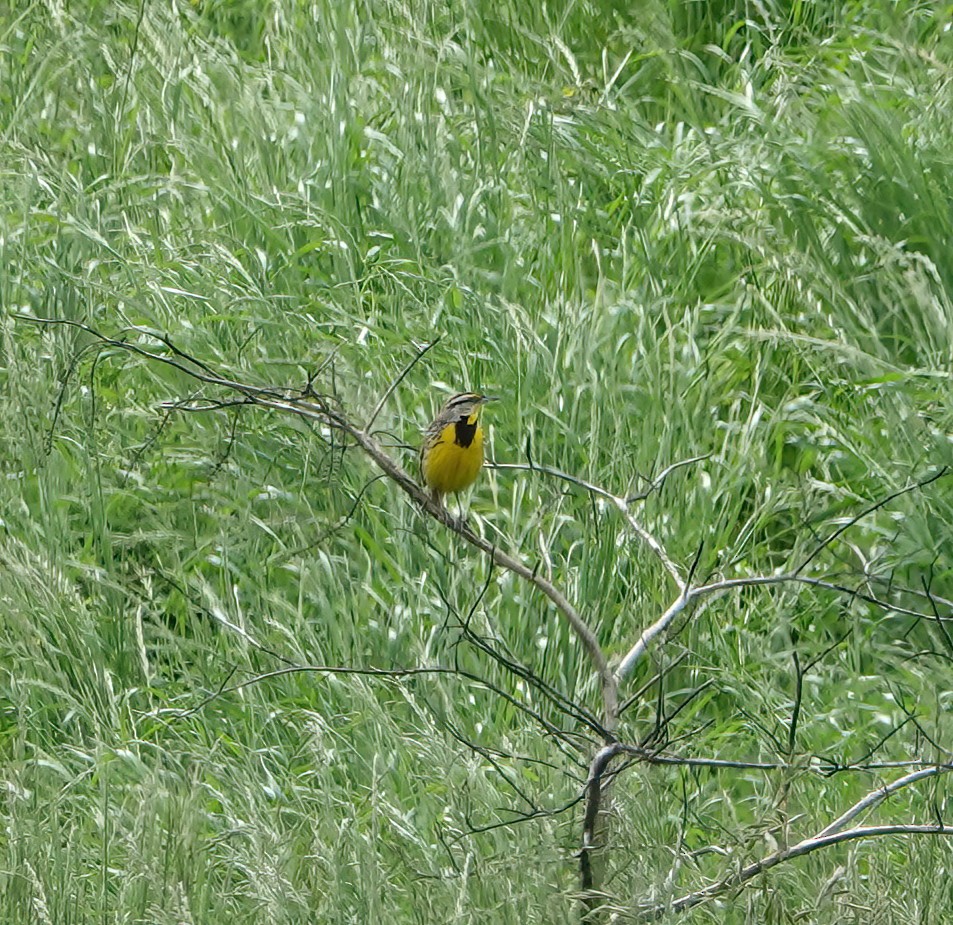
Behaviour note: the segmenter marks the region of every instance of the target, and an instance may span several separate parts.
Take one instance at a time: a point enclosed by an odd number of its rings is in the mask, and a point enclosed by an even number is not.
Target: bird
[[[420,450],[420,467],[423,480],[435,502],[442,506],[444,495],[465,490],[476,480],[484,463],[483,442],[483,430],[480,418],[483,405],[496,399],[474,392],[462,392],[449,398],[426,430]]]

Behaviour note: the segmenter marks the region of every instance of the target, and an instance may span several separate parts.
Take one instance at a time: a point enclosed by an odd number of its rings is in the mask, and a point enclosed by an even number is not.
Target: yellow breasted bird
[[[443,495],[460,491],[470,486],[476,479],[484,462],[483,445],[483,429],[479,418],[483,405],[493,399],[478,393],[466,392],[454,395],[445,404],[425,432],[420,452],[420,465],[423,479],[436,503],[442,503]]]

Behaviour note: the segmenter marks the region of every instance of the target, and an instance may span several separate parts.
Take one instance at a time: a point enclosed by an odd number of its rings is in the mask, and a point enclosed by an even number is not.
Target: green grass
[[[598,688],[582,649],[546,601],[419,512],[360,455],[298,419],[249,408],[174,414],[162,402],[217,395],[178,373],[68,329],[36,327],[17,314],[80,321],[153,349],[159,345],[130,326],[158,332],[237,380],[301,388],[310,374],[360,422],[422,343],[441,338],[387,402],[375,428],[407,467],[420,431],[449,390],[479,386],[504,398],[488,410],[490,456],[501,462],[537,461],[626,494],[673,461],[703,455],[633,511],[682,568],[710,580],[789,569],[864,506],[953,461],[950,381],[953,302],[949,11],[933,3],[645,2],[478,3],[203,0],[181,2],[0,5],[0,298],[2,317],[0,432],[0,921],[18,923],[576,922],[582,805],[507,826],[519,813],[567,808],[579,795],[591,752],[567,753],[503,697],[462,677],[375,678],[307,673],[270,678],[201,704],[211,693],[289,664],[392,668],[454,665],[481,676],[571,731],[586,731],[460,635],[462,621],[563,693],[598,712]],[[813,588],[786,586],[738,592],[679,622],[622,691],[628,697],[665,665],[672,669],[626,712],[620,736],[635,743],[688,698],[667,729],[673,752],[726,759],[859,761],[875,746],[878,760],[947,759],[951,647],[943,627]],[[625,918],[640,900],[678,896],[826,825],[870,789],[904,773],[716,772],[637,765],[620,772],[611,789],[605,893]],[[616,510],[534,472],[487,471],[468,501],[473,522],[498,544],[551,576],[619,659],[676,594],[659,561],[628,534]],[[679,917],[689,922],[940,922],[951,901],[943,839],[857,841],[777,868],[745,889]],[[918,590],[953,599],[953,481],[946,477],[862,519],[820,555],[816,571],[855,587],[866,572],[899,601],[932,612]],[[869,820],[932,822],[946,811],[942,778],[891,797]],[[785,752],[794,692],[793,652],[808,670],[793,757]]]

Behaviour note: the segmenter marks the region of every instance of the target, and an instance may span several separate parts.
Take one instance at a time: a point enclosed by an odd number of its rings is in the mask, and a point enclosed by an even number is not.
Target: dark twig
[[[953,655],[953,640],[941,617],[935,600],[930,591],[930,585],[925,576],[921,576],[925,596],[930,604],[934,618],[944,642],[948,654]]]
[[[692,602],[705,597],[716,597],[734,589],[795,583],[837,592],[854,599],[863,601],[893,613],[931,620],[935,619],[933,614],[915,610],[852,588],[822,579],[809,577],[793,572],[779,575],[753,576],[722,580],[692,588],[686,587],[665,613],[641,635],[634,646],[626,655],[615,672],[617,680],[621,683],[632,671],[637,663],[647,652],[648,644],[674,620],[676,616]]]
[[[304,546],[297,547],[291,550],[276,553],[272,561],[283,562],[302,554],[318,546],[349,523],[354,516],[371,486],[385,478],[384,474],[377,474],[369,479],[362,487],[354,499],[349,509],[337,522],[326,527],[318,537]]]
[[[509,787],[529,808],[528,813],[534,815],[539,813],[540,809],[514,778],[510,769],[503,766],[500,759],[512,761],[520,760],[517,755],[507,754],[483,746],[467,737],[448,718],[444,717],[440,721],[443,728],[458,742],[463,745],[470,751],[482,757],[486,762],[492,766],[499,776]],[[518,815],[523,813],[517,810]]]
[[[684,585],[678,568],[670,558],[662,545],[633,515],[629,509],[630,501],[625,497],[617,495],[600,486],[550,467],[540,466],[533,459],[531,441],[527,436],[525,451],[529,464],[488,463],[491,467],[502,470],[534,471],[560,479],[588,491],[591,497],[602,497],[616,507],[634,534],[653,551],[680,590]],[[661,480],[677,467],[699,460],[695,458],[672,465],[667,468],[654,483],[656,488],[661,485]],[[633,500],[641,500],[636,495]]]
[[[439,336],[419,350],[412,360],[408,362],[395,380],[386,389],[371,414],[363,429],[367,432],[371,430],[375,421],[382,410],[386,402],[398,386],[427,352],[439,343],[443,337]]]
[[[225,447],[219,452],[217,460],[208,474],[207,479],[210,483],[215,478],[224,466],[230,455],[235,443],[237,432],[239,419],[239,415],[232,415],[228,438]]]
[[[53,439],[55,434],[70,380],[83,357],[88,353],[96,353],[104,348],[101,343],[92,343],[78,349],[71,357],[65,373],[60,377],[60,384],[54,404],[51,422],[44,445],[45,452],[49,454],[52,450]],[[15,316],[27,318],[29,316]]]
[[[816,548],[810,553],[794,571],[793,574],[796,578],[820,553],[840,536],[868,515],[882,508],[897,498],[923,488],[944,476],[948,472],[949,466],[943,466],[935,473],[919,481],[906,486],[892,493],[870,505],[854,516],[849,519],[818,544]]]
[[[261,643],[245,630],[223,617],[218,615],[211,609],[193,598],[185,587],[167,574],[157,563],[153,568],[155,574],[166,584],[178,592],[189,605],[195,608],[208,619],[223,626],[238,635],[254,648],[258,650],[291,668],[299,667],[294,661]],[[229,680],[234,673],[229,674]]]
[[[493,647],[466,626],[462,626],[461,630],[465,639],[473,646],[496,662],[509,673],[524,680],[555,706],[561,713],[572,718],[598,735],[601,739],[605,740],[611,737],[609,732],[592,713],[559,691],[547,682],[538,674],[511,656]]]
[[[599,750],[592,761],[586,786],[585,797],[586,801],[583,825],[582,847],[580,852],[581,886],[584,893],[591,893],[596,885],[592,865],[591,853],[596,847],[596,833],[602,793],[602,779],[612,759],[625,752],[625,746],[615,741]]]
[[[803,673],[807,674],[829,654],[837,648],[850,637],[853,632],[853,627],[849,628],[823,650],[808,662],[803,668]]]
[[[555,809],[547,810],[543,809],[535,812],[524,814],[517,814],[514,819],[505,820],[480,826],[471,825],[468,831],[459,834],[450,839],[449,844],[455,844],[468,837],[532,821],[539,818],[548,818],[560,815],[572,809],[582,801],[584,797],[580,795],[562,806]]]
[[[935,754],[941,754],[949,758],[952,753],[943,746],[925,729],[914,711],[906,705],[902,689],[897,685],[890,684],[895,702],[908,721],[916,729],[918,736],[928,743],[934,750]]]
[[[309,373],[303,392],[303,397],[311,398],[317,395],[313,387],[317,378],[330,368],[332,368],[337,355],[341,348],[341,343],[332,349],[329,354],[314,370]]]
[[[794,754],[799,719],[803,693],[803,679],[804,675],[796,647],[792,652],[795,677],[795,691],[791,717],[788,734],[787,751],[789,757]]]
[[[614,502],[620,500],[627,504],[632,504],[645,499],[660,488],[665,479],[676,470],[708,458],[710,454],[693,457],[675,462],[667,467],[656,477],[648,481],[650,486],[644,491],[635,495],[625,496],[616,495],[599,485],[549,466],[538,464],[531,459],[529,441],[527,441],[526,453],[529,463],[507,463],[487,462],[488,466],[497,470],[524,471],[534,472],[564,481],[583,489],[588,492]]]
[[[643,491],[634,495],[626,496],[626,503],[631,504],[646,499],[653,493],[659,490],[667,477],[678,469],[710,458],[710,454],[703,454],[674,462],[668,466],[660,473],[649,481],[649,487]]]
[[[667,741],[667,730],[674,719],[706,690],[715,684],[714,679],[709,678],[685,696],[670,713],[661,715],[654,729],[644,737],[641,745],[645,746],[660,741]]]
[[[726,876],[718,882],[668,902],[644,904],[636,918],[640,921],[654,921],[669,913],[682,912],[740,886],[764,872],[784,862],[836,844],[860,838],[899,834],[904,835],[918,834],[953,835],[953,828],[944,824],[941,817],[935,825],[902,824],[845,828],[859,815],[876,806],[891,794],[926,778],[949,772],[953,766],[936,765],[914,771],[887,785],[874,789],[816,835],[806,838],[792,846],[781,849]]]
[[[789,762],[764,762],[672,755],[668,753],[639,746],[620,744],[620,750],[640,762],[656,765],[716,769],[760,770],[771,771],[789,770],[796,766]]]
[[[635,703],[639,702],[645,693],[653,686],[657,683],[661,684],[666,676],[687,658],[688,652],[682,652],[669,664],[659,669],[657,673],[646,681],[642,686],[623,702],[620,706],[620,715]]]
[[[162,711],[172,713],[179,719],[194,715],[221,697],[275,678],[304,673],[366,677],[394,681],[409,677],[445,675],[464,679],[484,688],[507,702],[526,715],[539,722],[547,732],[551,733],[552,727],[534,710],[515,697],[486,679],[467,670],[442,666],[389,669],[347,666],[303,665],[291,665],[283,668],[259,674],[228,687],[223,687],[206,697],[196,705],[186,710]]]
[[[35,324],[49,326],[62,326],[80,330],[96,338],[100,343],[161,363],[176,369],[189,376],[207,384],[232,389],[246,395],[283,399],[285,393],[273,387],[258,387],[228,379],[215,373],[203,371],[205,364],[175,348],[175,353],[188,361],[183,362],[162,354],[150,351],[134,343],[106,336],[90,325],[70,319],[39,318],[22,314],[15,314],[16,319]],[[165,343],[167,339],[147,329],[133,326],[124,330],[146,336],[152,337]]]

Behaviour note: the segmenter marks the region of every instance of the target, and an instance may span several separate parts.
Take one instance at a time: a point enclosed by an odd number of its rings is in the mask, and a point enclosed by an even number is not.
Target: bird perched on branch
[[[445,404],[425,432],[420,452],[420,462],[422,477],[434,500],[440,505],[445,494],[462,491],[475,481],[483,465],[483,429],[479,419],[484,404],[495,399],[472,391],[453,395]]]

